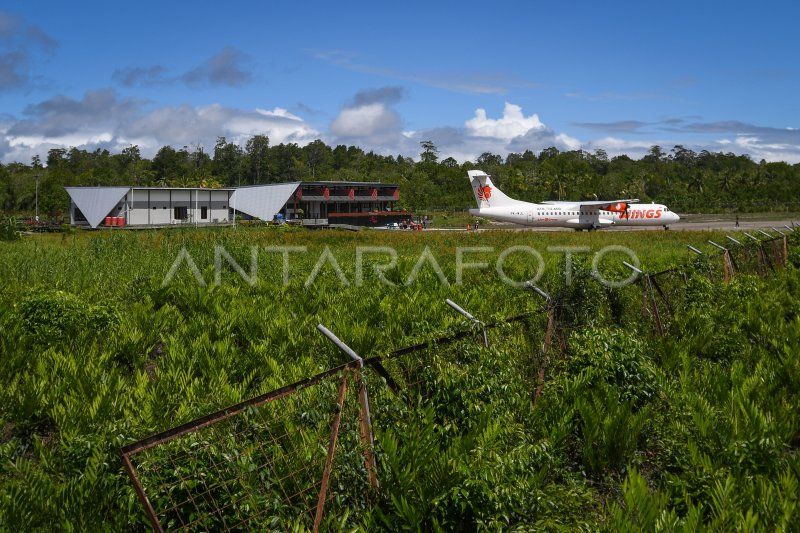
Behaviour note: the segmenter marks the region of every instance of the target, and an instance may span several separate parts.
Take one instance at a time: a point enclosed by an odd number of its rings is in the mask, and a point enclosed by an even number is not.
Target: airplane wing
[[[593,207],[604,209],[615,206],[620,207],[619,204],[624,204],[626,206],[630,204],[639,202],[639,199],[618,199],[616,200],[590,201],[577,201],[573,202],[557,201],[548,201],[540,202],[541,204],[554,205],[559,205],[567,207],[569,209],[575,209]],[[624,211],[625,207],[620,208]]]

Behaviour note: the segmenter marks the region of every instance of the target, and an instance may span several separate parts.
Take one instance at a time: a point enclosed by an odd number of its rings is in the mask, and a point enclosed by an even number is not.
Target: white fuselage
[[[630,204],[625,212],[615,212],[594,207],[582,206],[568,202],[558,203],[538,204],[520,201],[516,201],[511,205],[505,205],[497,207],[482,207],[478,209],[470,209],[470,214],[504,222],[536,227],[560,227],[578,229],[597,229],[614,226],[667,226],[678,221],[680,217],[661,204]]]

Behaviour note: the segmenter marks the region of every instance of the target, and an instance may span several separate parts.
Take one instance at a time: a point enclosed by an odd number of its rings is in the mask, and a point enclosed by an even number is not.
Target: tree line
[[[36,155],[29,164],[18,162],[0,165],[0,208],[7,213],[31,213],[34,209],[38,181],[40,214],[47,216],[65,212],[69,202],[63,186],[123,185],[193,187],[215,187],[318,180],[349,181],[376,181],[400,184],[402,206],[415,211],[460,210],[473,206],[473,197],[466,180],[466,169],[479,168],[492,175],[496,184],[510,195],[527,201],[594,199],[632,197],[664,203],[679,212],[766,211],[800,210],[800,164],[755,161],[748,156],[729,153],[696,152],[678,144],[668,151],[654,145],[640,160],[623,155],[610,157],[602,149],[591,153],[583,150],[561,151],[552,147],[536,153],[532,150],[500,156],[486,151],[473,162],[459,163],[451,157],[441,159],[434,142],[424,141],[418,159],[401,156],[383,155],[354,146],[329,146],[319,139],[302,147],[294,143],[272,145],[266,135],[255,135],[242,146],[221,136],[211,152],[200,146],[176,148],[162,146],[152,159],[144,158],[136,145],[114,154],[104,149],[54,148],[48,151],[44,162]]]

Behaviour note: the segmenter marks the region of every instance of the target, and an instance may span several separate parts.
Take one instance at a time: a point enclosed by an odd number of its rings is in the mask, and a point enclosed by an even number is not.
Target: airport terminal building
[[[399,186],[374,182],[330,182],[318,181],[285,183],[221,189],[136,187],[65,187],[70,199],[70,221],[72,225],[95,228],[107,226],[158,227],[181,225],[221,225],[234,223],[234,214],[241,218],[268,221],[281,220],[314,226],[344,225],[363,226],[379,226],[408,219],[410,214],[395,207],[399,197]]]

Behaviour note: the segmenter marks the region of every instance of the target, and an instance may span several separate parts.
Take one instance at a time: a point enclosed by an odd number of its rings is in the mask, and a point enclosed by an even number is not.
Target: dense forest
[[[435,144],[423,141],[418,161],[408,157],[381,155],[352,146],[329,146],[319,139],[303,147],[295,144],[271,145],[267,136],[255,135],[242,146],[220,137],[211,154],[202,147],[162,147],[152,159],[143,158],[137,145],[115,154],[99,149],[92,152],[76,148],[53,148],[43,161],[37,156],[28,164],[16,162],[0,166],[0,205],[6,213],[31,213],[34,209],[38,181],[40,213],[44,216],[63,214],[68,203],[64,185],[228,186],[308,180],[339,180],[399,182],[403,206],[416,211],[459,210],[472,205],[472,197],[465,179],[465,170],[478,167],[493,175],[498,186],[509,194],[529,201],[632,197],[666,203],[678,212],[779,211],[800,209],[800,164],[756,162],[744,154],[696,152],[679,145],[667,151],[655,145],[639,160],[623,155],[610,158],[602,149],[591,153],[579,150],[562,152],[555,148],[509,154],[505,157],[487,152],[474,161],[460,164],[452,158],[440,158]]]

